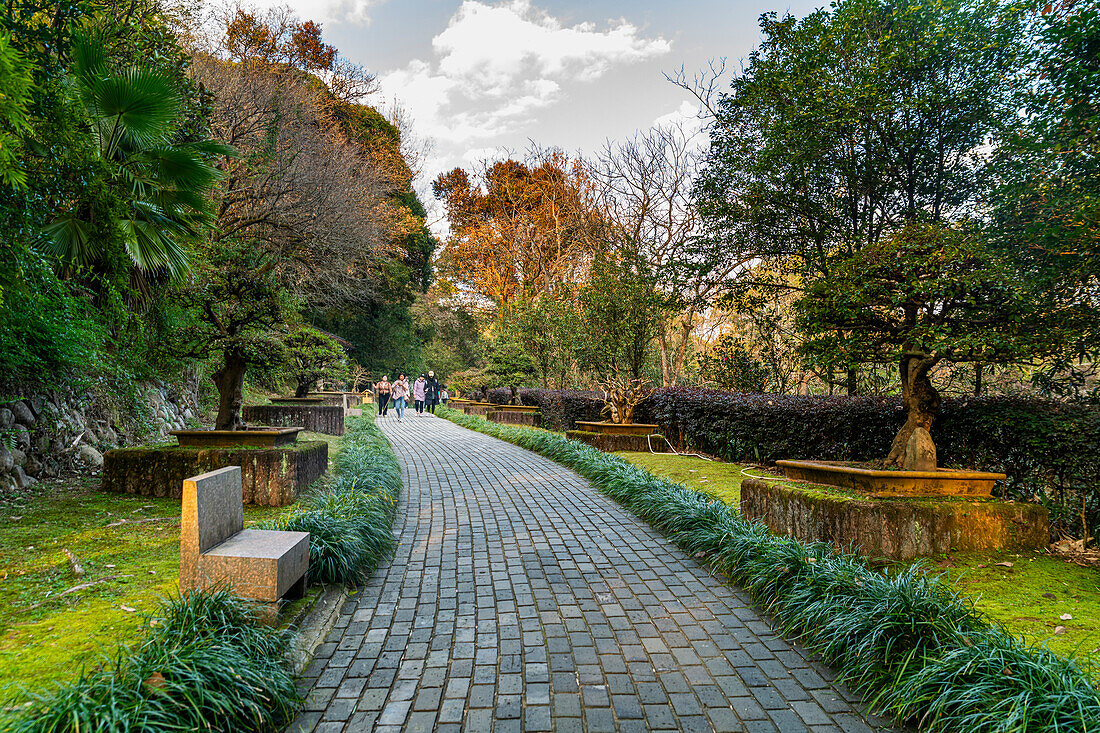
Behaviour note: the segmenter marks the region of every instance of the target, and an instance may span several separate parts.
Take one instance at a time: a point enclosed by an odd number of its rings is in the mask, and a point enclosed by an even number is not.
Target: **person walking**
[[[378,416],[386,416],[388,404],[392,390],[392,386],[388,379],[388,375],[383,375],[382,379],[375,385],[378,404]]]
[[[401,422],[404,414],[407,399],[409,392],[409,385],[405,375],[401,374],[397,380],[393,383],[391,390],[391,396],[397,416],[398,422]]]
[[[441,385],[440,397],[440,401],[443,407],[446,407],[449,399],[449,392],[446,385]]]
[[[439,403],[441,385],[435,376],[434,371],[429,371],[425,389],[426,399],[428,410],[434,415],[436,407]]]
[[[426,386],[427,382],[426,375],[421,373],[414,383],[412,389],[416,412],[418,416],[422,416],[424,411],[426,395]]]

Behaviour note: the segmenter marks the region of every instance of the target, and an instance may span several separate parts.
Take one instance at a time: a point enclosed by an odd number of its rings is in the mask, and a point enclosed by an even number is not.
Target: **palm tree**
[[[73,82],[77,95],[89,119],[89,132],[96,154],[106,165],[112,183],[125,202],[123,213],[115,223],[130,260],[140,276],[166,271],[175,279],[190,270],[187,242],[198,238],[214,221],[209,195],[220,174],[210,161],[214,156],[232,154],[232,149],[213,141],[173,144],[172,131],[180,116],[181,99],[174,80],[168,73],[136,67],[117,71],[109,64],[102,39],[80,32],[74,38]],[[103,243],[90,235],[93,229],[88,213],[77,202],[70,211],[44,228],[49,249],[70,266],[92,265],[104,257]]]

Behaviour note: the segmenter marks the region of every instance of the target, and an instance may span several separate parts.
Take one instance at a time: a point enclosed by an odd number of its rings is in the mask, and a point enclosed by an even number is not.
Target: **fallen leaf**
[[[1072,620],[1073,616],[1069,613],[1065,613],[1060,616],[1060,620],[1067,621]]]
[[[1054,629],[1054,635],[1064,635],[1066,632],[1066,627],[1059,625]]]
[[[114,568],[117,566],[113,564],[106,564],[105,567],[110,568]]]
[[[978,568],[985,568],[988,566],[984,564],[979,564],[975,566]]]
[[[1014,566],[1014,563],[1010,561],[1005,561],[1003,562],[999,562],[995,564],[995,566],[1010,567],[1010,568]]]
[[[136,609],[129,607],[125,605],[120,605],[120,609],[127,612],[136,612]]]
[[[144,684],[149,687],[155,689],[162,689],[165,685],[166,681],[163,675],[159,672],[155,672],[145,679]]]
[[[1042,594],[1042,597],[1046,599],[1052,600],[1056,600],[1058,598],[1055,594],[1048,592]]]

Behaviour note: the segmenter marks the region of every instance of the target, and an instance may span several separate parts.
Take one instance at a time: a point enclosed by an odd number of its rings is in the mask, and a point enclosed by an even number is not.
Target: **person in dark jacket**
[[[433,371],[428,371],[428,379],[425,388],[425,393],[427,405],[430,412],[434,415],[436,407],[439,403],[440,399],[441,385]]]

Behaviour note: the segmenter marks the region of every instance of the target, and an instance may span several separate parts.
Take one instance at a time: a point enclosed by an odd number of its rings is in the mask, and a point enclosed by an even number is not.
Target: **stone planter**
[[[197,448],[175,447],[151,448],[128,448],[108,451],[104,458],[102,489],[106,491],[162,497],[181,498],[183,479],[229,466],[241,466],[243,499],[245,503],[272,506],[282,506],[292,503],[300,491],[324,474],[328,467],[328,443],[301,441],[291,446],[264,448]]]
[[[520,413],[531,414],[538,413],[540,409],[538,406],[520,405],[498,405],[497,409],[504,412]]]
[[[240,430],[188,430],[170,431],[169,435],[175,436],[180,447],[199,448],[254,447],[278,447],[295,444],[300,428],[264,428]]]
[[[323,397],[308,396],[306,397],[277,397],[270,400],[273,405],[315,406],[325,404]]]
[[[582,430],[571,430],[566,432],[567,438],[584,442],[606,452],[617,452],[621,451],[638,452],[654,452],[659,453],[668,452],[669,448],[663,437],[658,434],[606,434],[590,432]]]
[[[498,409],[488,413],[488,419],[493,422],[504,424],[520,425],[531,427],[538,427],[541,422],[541,415],[538,411],[538,408],[533,408],[529,410],[518,410]]]
[[[645,436],[657,434],[659,425],[640,423],[622,423],[600,422],[576,421],[577,430],[592,433],[596,433],[604,435],[624,435]]]
[[[1050,541],[1048,511],[1040,505],[963,497],[889,498],[874,499],[828,487],[805,485],[786,485],[750,478],[741,484],[740,512],[746,520],[760,519],[773,532],[808,542],[828,542],[840,550],[856,550],[864,556],[904,561],[917,557],[954,551],[1032,549],[1045,548]]]
[[[872,497],[913,497],[946,496],[989,497],[996,481],[1006,479],[1005,474],[941,469],[934,471],[911,471],[877,470],[848,466],[838,462],[781,460],[776,462],[783,470],[785,475],[791,479],[855,490]]]
[[[295,427],[309,431],[341,436],[344,432],[344,411],[342,407],[322,405],[262,405],[246,406],[242,408],[242,417],[247,422],[276,427]]]
[[[321,404],[332,406],[338,406],[347,409],[361,404],[363,397],[361,394],[353,392],[325,391],[327,392],[320,392],[310,393],[309,398],[316,398],[321,400]]]
[[[484,417],[488,417],[489,413],[494,411],[499,407],[491,403],[469,402],[462,405],[463,413],[470,415],[476,415]]]

